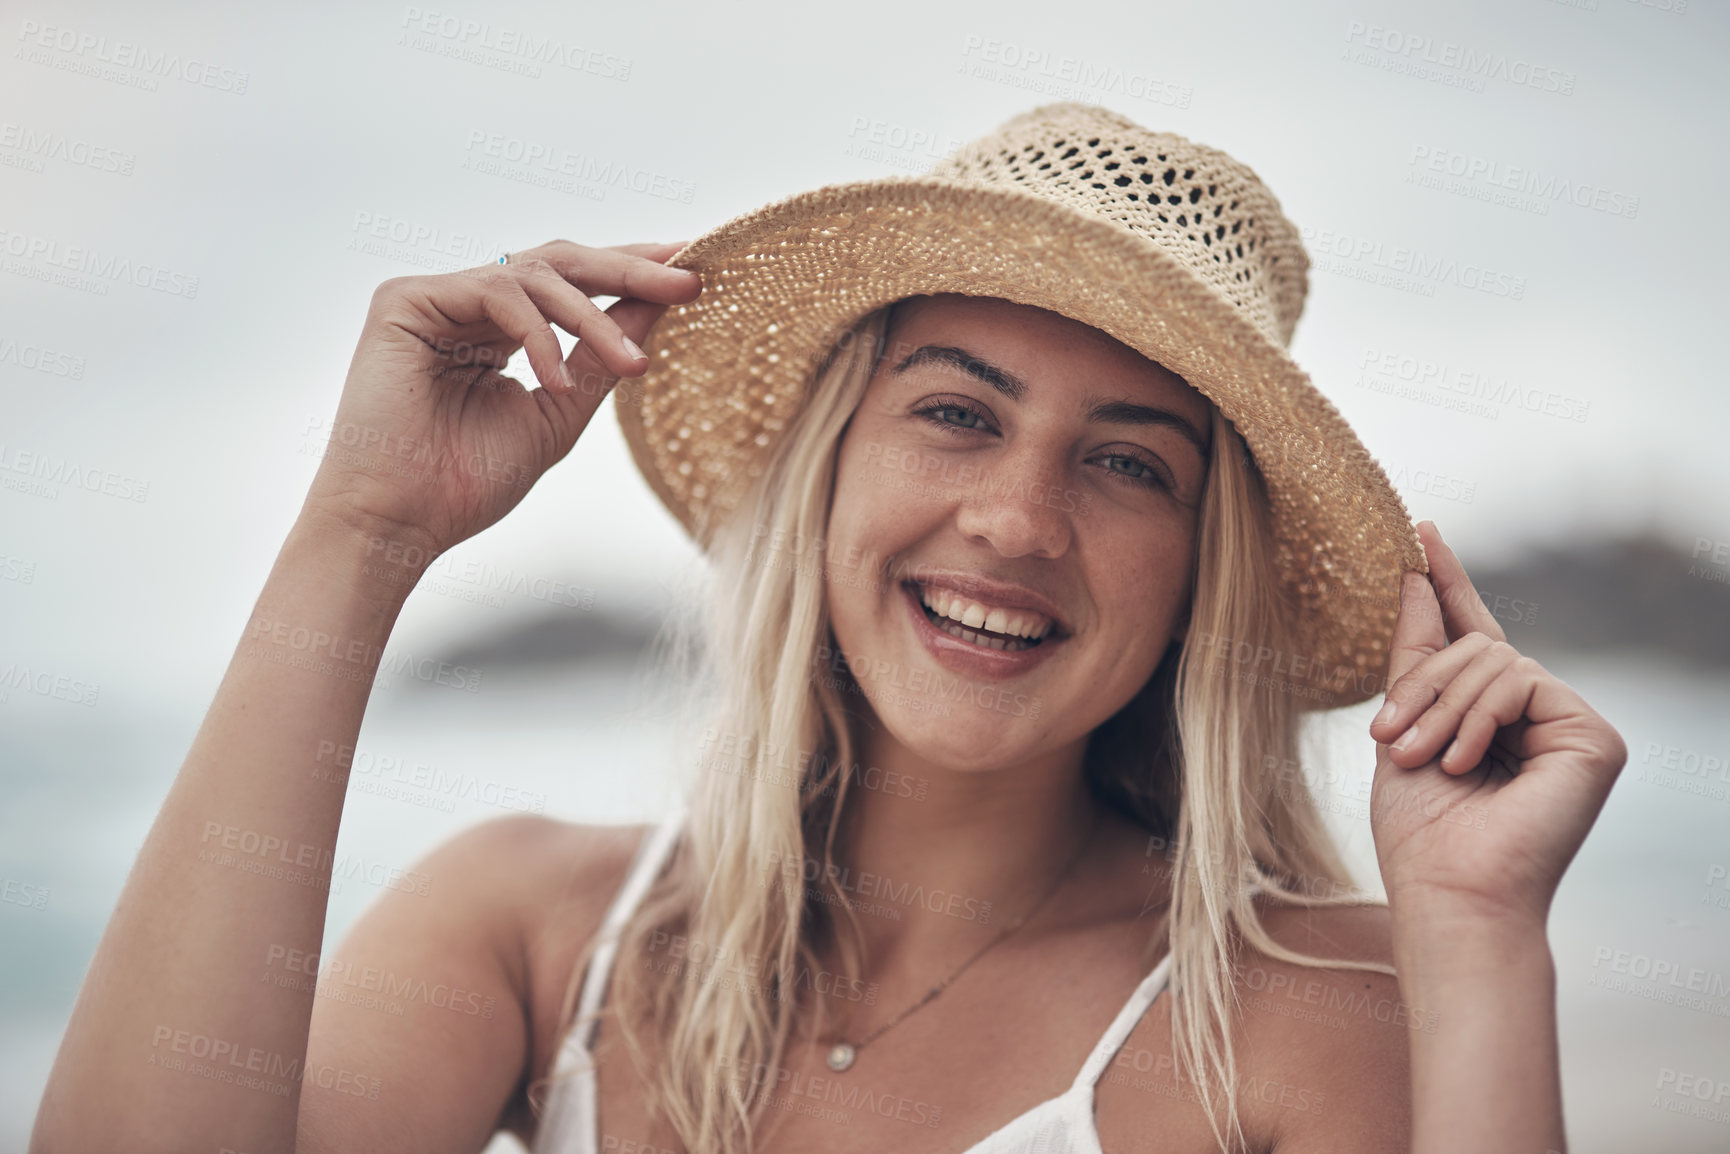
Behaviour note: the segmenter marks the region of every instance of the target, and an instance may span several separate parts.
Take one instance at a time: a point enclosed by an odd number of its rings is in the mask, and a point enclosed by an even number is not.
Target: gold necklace
[[[957,977],[983,955],[1006,939],[1049,901],[1078,862],[1084,849],[1097,828],[1099,819],[1097,810],[1087,836],[1082,839],[1068,863],[1038,903],[1030,910],[1022,914],[995,938],[927,992],[921,999],[903,1011],[888,1023],[856,1043],[838,1041],[830,1049],[827,1056],[827,1065],[832,1071],[843,1072],[854,1064],[858,1051],[908,1016],[934,999]]]

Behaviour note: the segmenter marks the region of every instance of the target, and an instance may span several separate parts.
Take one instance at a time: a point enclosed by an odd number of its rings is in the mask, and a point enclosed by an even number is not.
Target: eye
[[[939,398],[913,412],[924,417],[932,424],[946,431],[953,433],[964,431],[982,431],[988,427],[984,423],[987,419],[985,414],[970,402],[955,398]],[[950,419],[951,415],[974,418],[980,424],[963,424]]]
[[[1149,488],[1173,489],[1174,485],[1168,473],[1158,465],[1141,457],[1123,453],[1113,453],[1102,458],[1108,465],[1107,471],[1116,477],[1122,478],[1125,482]],[[1129,471],[1121,471],[1110,466],[1114,462],[1129,465]]]
[[[933,425],[953,435],[974,431],[990,431],[986,414],[972,402],[963,398],[946,398],[940,397],[912,411]],[[1176,491],[1175,480],[1163,464],[1154,459],[1120,451],[1096,459],[1106,462],[1107,472],[1122,483],[1147,489]],[[976,424],[963,423],[955,418],[971,418]]]

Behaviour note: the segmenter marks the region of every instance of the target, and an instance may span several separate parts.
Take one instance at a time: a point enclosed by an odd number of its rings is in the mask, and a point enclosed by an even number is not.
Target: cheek
[[[840,536],[847,527],[857,524],[870,510],[871,480],[878,471],[883,453],[882,438],[876,435],[866,413],[856,415],[843,437],[838,453],[830,519],[832,537]]]
[[[1190,600],[1189,582],[1194,548],[1194,522],[1174,515],[1168,524],[1159,524],[1157,533],[1150,533],[1148,519],[1139,517],[1135,526],[1106,524],[1104,519],[1091,527],[1098,542],[1097,563],[1089,567],[1089,581],[1107,633],[1141,641],[1149,652],[1162,653]]]
[[[874,462],[879,454],[862,452],[868,445],[853,443],[845,446],[838,464],[822,560],[830,617],[839,637],[853,627],[868,629],[888,588],[888,576],[894,553],[903,544],[895,531],[896,525],[891,502],[885,501],[879,468]]]
[[[881,538],[881,503],[878,487],[873,482],[874,467],[864,464],[855,453],[842,459],[838,467],[826,534],[827,544],[825,561],[830,570],[843,570],[854,576],[866,576],[857,572],[861,565],[870,564],[869,551]]]
[[[943,485],[931,483],[923,453],[915,446],[897,441],[880,423],[867,421],[851,427],[840,448],[830,518],[829,538],[888,554],[912,541],[944,506]]]
[[[869,521],[884,506],[904,496],[906,485],[913,475],[903,473],[900,466],[911,462],[911,455],[870,426],[859,430],[846,444],[838,464],[836,504],[857,521]]]

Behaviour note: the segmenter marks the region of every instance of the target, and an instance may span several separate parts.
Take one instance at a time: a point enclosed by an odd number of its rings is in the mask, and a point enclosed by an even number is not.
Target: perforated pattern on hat
[[[1308,260],[1299,235],[1251,169],[1223,153],[1170,133],[1153,133],[1107,110],[1061,104],[1016,118],[995,134],[966,145],[931,167],[930,174],[985,184],[1015,183],[1032,187],[1051,200],[1105,216],[1160,245],[1239,310],[1264,336],[1288,346],[1306,296]]]

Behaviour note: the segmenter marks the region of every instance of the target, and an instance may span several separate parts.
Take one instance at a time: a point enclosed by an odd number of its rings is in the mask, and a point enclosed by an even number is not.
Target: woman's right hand
[[[508,263],[436,275],[391,278],[375,290],[332,425],[332,434],[301,513],[392,538],[392,545],[421,551],[426,562],[504,517],[548,468],[566,456],[617,379],[644,373],[649,363],[636,348],[668,305],[691,302],[702,289],[699,275],[664,265],[683,243],[590,247],[559,239],[511,256]],[[524,347],[541,388],[530,390],[501,371],[509,356]],[[578,344],[564,361],[553,323],[578,337]],[[603,312],[589,298],[590,294],[620,298]]]

